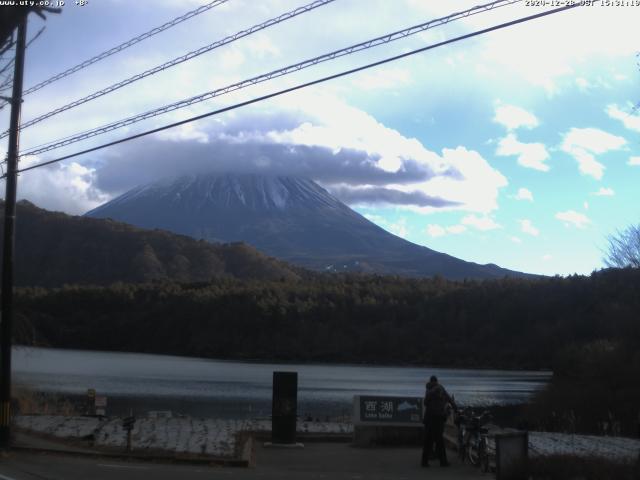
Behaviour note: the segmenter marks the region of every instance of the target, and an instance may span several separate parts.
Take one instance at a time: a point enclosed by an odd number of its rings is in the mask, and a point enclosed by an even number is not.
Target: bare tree
[[[628,267],[640,268],[640,224],[633,225],[608,237],[608,246],[604,260],[605,264],[609,267],[623,268]]]

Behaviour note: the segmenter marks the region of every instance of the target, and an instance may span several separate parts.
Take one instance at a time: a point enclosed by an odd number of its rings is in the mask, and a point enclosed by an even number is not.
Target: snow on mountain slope
[[[448,278],[494,278],[506,275],[523,276],[491,264],[481,265],[461,260],[409,242],[382,229],[348,207],[311,180],[291,177],[250,174],[200,174],[167,179],[135,188],[102,206],[88,212],[87,216],[104,218],[108,217],[146,228],[159,228],[207,240],[220,242],[243,241],[268,254],[308,268],[320,270],[352,270],[415,276],[430,276],[438,274]]]

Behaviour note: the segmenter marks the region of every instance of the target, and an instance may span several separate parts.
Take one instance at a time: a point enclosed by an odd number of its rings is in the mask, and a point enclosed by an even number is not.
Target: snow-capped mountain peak
[[[243,241],[270,255],[302,266],[319,270],[351,270],[423,276],[439,274],[449,278],[483,278],[500,277],[510,274],[521,275],[492,265],[481,265],[463,261],[402,239],[382,229],[342,203],[313,181],[294,177],[251,174],[218,174],[210,173],[172,178],[137,187],[102,206],[90,211],[85,215],[103,218],[108,217],[145,228],[159,228],[205,240],[222,242]]]

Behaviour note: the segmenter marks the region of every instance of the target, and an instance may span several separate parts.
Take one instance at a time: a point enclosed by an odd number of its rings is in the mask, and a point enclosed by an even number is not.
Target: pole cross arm
[[[56,14],[60,14],[63,9],[44,6],[15,6],[11,8],[4,8],[0,20],[0,47],[12,42],[11,41],[12,37],[15,30],[27,17],[31,12],[35,13],[43,19],[46,19],[45,13]]]

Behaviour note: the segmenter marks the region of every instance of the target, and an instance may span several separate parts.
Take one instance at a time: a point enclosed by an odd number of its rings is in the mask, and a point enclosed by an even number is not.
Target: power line
[[[117,46],[103,52],[70,68],[47,79],[24,91],[23,95],[27,95],[36,91],[52,83],[68,76],[110,56],[134,45],[142,41],[166,30],[187,20],[229,1],[230,0],[214,0],[207,4],[186,13],[160,26],[156,27]]]
[[[406,37],[446,23],[507,5],[521,2],[523,0],[497,0],[488,4],[477,6],[473,8],[389,34],[308,60],[231,85],[218,89],[150,111],[141,114],[65,137],[34,147],[24,154],[31,155],[42,153],[111,131],[155,116],[175,110],[241,89],[259,83],[313,66],[320,63]]]
[[[42,34],[46,28],[44,25],[26,44],[25,49],[26,49]],[[9,75],[0,85],[0,92],[7,88],[11,84],[13,80],[13,76]],[[1,70],[0,68],[0,75],[13,64],[15,60],[15,56],[13,56]],[[0,105],[0,111],[3,107],[10,102],[6,101]]]
[[[335,1],[336,0],[316,0],[309,4],[298,8],[241,31],[169,61],[123,80],[98,91],[76,100],[53,110],[26,122],[21,125],[21,130],[58,114],[115,91],[128,85],[182,63],[215,49],[233,42],[257,32],[275,25]],[[0,139],[5,137],[8,133],[8,130],[0,134]]]
[[[11,41],[9,41],[5,46],[0,49],[0,56],[4,55],[5,51],[6,52],[14,46],[15,42]]]
[[[50,142],[44,146],[28,150],[22,155],[35,155],[65,146],[163,114],[176,110],[279,77],[305,69],[327,61],[368,49],[419,33],[431,28],[497,8],[521,2],[523,0],[497,0],[486,4],[477,6],[467,10],[455,13],[363,42],[341,49],[245,80],[167,105],[86,131],[75,135]]]
[[[0,92],[4,91],[9,89],[11,85],[13,80],[13,76],[11,74],[7,74],[9,75],[6,75],[4,80],[0,84]],[[4,105],[9,103],[3,100],[3,103],[1,107],[0,105],[0,108],[4,107]]]
[[[46,27],[47,26],[42,26],[39,30],[27,43],[25,48],[28,49],[29,46],[45,31]]]
[[[47,28],[44,25],[26,44],[25,49],[29,47],[44,31]],[[15,60],[15,56],[12,56],[8,62],[0,70],[0,74],[9,68],[13,64]],[[5,49],[0,52],[0,55],[3,55],[7,50],[13,46],[13,42],[6,46]]]
[[[15,57],[11,57],[7,62],[0,70],[0,75],[4,74],[4,72],[13,66],[15,59]],[[13,77],[11,72],[9,72],[6,77],[8,78],[0,85],[0,90],[3,90],[6,86],[12,82]]]
[[[68,155],[20,169],[18,173],[29,171],[112,146],[146,136],[212,116],[256,103],[288,93],[375,67],[449,44],[515,25],[581,6],[576,3],[514,20],[463,35],[378,61],[362,66],[307,82],[252,99],[160,127],[149,130]],[[6,174],[0,178],[5,178]]]
[[[0,70],[0,74],[2,74],[7,70],[12,67],[13,63],[14,65],[15,58],[13,54],[10,59],[7,62]],[[14,47],[15,43],[12,39],[9,43],[8,41],[6,45],[0,52],[0,56],[2,56],[13,47]]]

